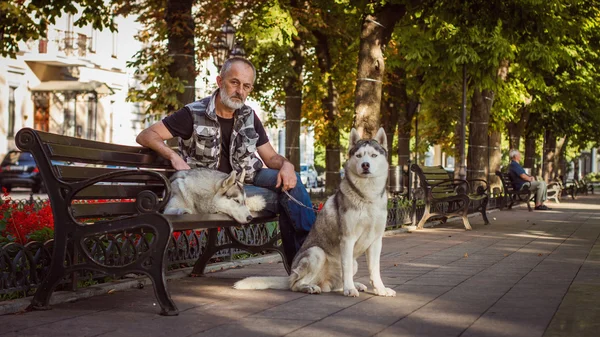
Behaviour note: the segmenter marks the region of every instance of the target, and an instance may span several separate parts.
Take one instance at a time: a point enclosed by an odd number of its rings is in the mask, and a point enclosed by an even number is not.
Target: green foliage
[[[34,231],[29,234],[29,240],[33,241],[44,242],[48,240],[53,239],[54,235],[54,230],[50,228],[46,227],[45,226],[44,228]]]
[[[0,56],[14,58],[19,50],[18,43],[22,41],[36,40],[47,37],[46,32],[49,24],[54,24],[58,18],[65,14],[75,14],[79,12],[80,18],[73,23],[75,26],[82,27],[90,23],[96,29],[108,28],[112,31],[116,30],[113,20],[113,9],[102,0],[78,0],[70,1],[64,0],[46,1],[24,0],[9,1],[3,0],[0,3]]]

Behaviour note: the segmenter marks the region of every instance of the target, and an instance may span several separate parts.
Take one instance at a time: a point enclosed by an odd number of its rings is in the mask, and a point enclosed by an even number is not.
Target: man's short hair
[[[511,160],[515,158],[518,154],[520,154],[519,150],[515,149],[511,149],[509,152],[509,157]]]
[[[254,75],[253,81],[257,80],[256,79],[256,70],[253,64],[247,59],[243,57],[238,56],[234,56],[228,59],[227,59],[221,68],[219,74],[223,79],[225,76],[229,71],[234,63],[240,62],[244,63],[249,66],[250,66],[253,71],[253,77]]]

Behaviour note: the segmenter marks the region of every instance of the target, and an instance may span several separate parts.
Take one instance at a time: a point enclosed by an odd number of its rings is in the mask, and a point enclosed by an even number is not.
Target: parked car
[[[30,188],[33,193],[40,193],[44,188],[40,173],[32,154],[28,152],[14,151],[9,151],[4,158],[0,166],[0,186],[4,188],[9,192],[15,187],[23,187]]]
[[[301,182],[308,188],[315,188],[317,187],[317,183],[318,175],[316,170],[312,164],[301,164],[300,167],[301,168],[300,173]]]

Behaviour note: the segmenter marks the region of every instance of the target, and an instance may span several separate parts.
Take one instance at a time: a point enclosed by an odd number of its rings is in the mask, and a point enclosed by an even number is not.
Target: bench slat
[[[149,190],[155,193],[160,197],[163,193],[164,189],[163,185],[141,185],[143,184],[135,185],[120,185],[107,184],[105,185],[95,185],[85,188],[76,195],[74,199],[123,199],[136,198],[141,191]]]
[[[134,202],[108,202],[106,203],[94,203],[72,204],[71,207],[73,217],[78,218],[98,218],[119,216],[137,214],[138,212]]]
[[[154,152],[148,148],[137,146],[131,146],[107,143],[96,141],[73,137],[49,133],[36,130],[35,131],[44,143],[62,145],[83,148],[93,148],[105,151],[113,151],[133,153],[144,154],[151,154]]]
[[[117,168],[85,167],[87,166],[65,166],[57,165],[53,167],[58,177],[66,181],[76,181],[88,179],[96,177],[100,175],[122,170]],[[132,175],[124,176],[108,179],[105,181],[112,182],[147,182],[149,183],[162,181],[155,176],[139,174],[141,175]],[[168,178],[176,171],[172,169],[170,170],[146,170],[151,171],[158,172],[164,175]]]
[[[78,162],[108,165],[120,165],[134,167],[152,167],[159,168],[170,167],[165,159],[154,154],[144,153],[134,153],[118,151],[110,151],[91,148],[76,147],[56,144],[46,144],[47,148],[52,160],[59,160],[71,162]]]
[[[239,225],[230,216],[223,214],[184,214],[182,215],[163,215],[171,222],[174,231],[179,231],[195,229],[211,228],[232,226]],[[275,221],[278,219],[273,213],[266,211],[261,212],[251,212],[254,219],[250,222],[253,224]]]

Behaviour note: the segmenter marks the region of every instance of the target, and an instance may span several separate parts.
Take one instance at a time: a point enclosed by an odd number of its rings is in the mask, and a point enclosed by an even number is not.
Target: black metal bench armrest
[[[152,175],[157,177],[162,181],[164,189],[164,194],[160,202],[158,197],[153,191],[145,190],[139,193],[136,198],[136,207],[139,213],[155,213],[162,209],[165,206],[169,199],[171,194],[171,188],[169,180],[162,174],[153,171],[136,169],[124,169],[112,172],[111,172],[78,182],[70,183],[62,182],[70,187],[70,191],[65,197],[65,204],[68,210],[68,214],[72,214],[71,210],[71,204],[73,200],[80,191],[97,183],[105,181],[113,178],[144,174],[145,175]],[[73,219],[75,222],[80,223],[74,219]]]
[[[480,186],[478,186],[477,190],[473,192],[475,193],[473,194],[480,195],[487,195],[489,192],[489,184],[487,180],[481,179],[467,179],[467,180],[471,186],[473,183],[474,182],[479,182],[484,183],[484,186],[486,187]]]

